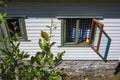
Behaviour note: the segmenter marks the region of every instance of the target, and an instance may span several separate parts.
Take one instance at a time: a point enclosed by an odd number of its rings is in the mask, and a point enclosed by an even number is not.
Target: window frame
[[[65,21],[66,18],[62,18],[64,19],[61,19],[61,46],[69,46],[82,47],[89,47],[89,45],[87,44],[79,44],[78,41],[78,35],[79,31],[78,33],[79,27],[79,23],[80,19],[83,19],[81,18],[76,18],[76,31],[75,42],[65,42],[66,40],[65,41],[66,37],[66,21],[65,23],[66,19]],[[73,19],[75,18],[70,18]],[[88,17],[87,19],[89,19]]]
[[[6,20],[9,19],[17,19],[18,21],[19,26],[21,34],[21,36],[19,36],[19,40],[22,41],[27,41],[28,40],[26,27],[25,22],[25,17],[5,17],[5,22],[7,29],[8,30],[9,29],[8,24]],[[10,37],[10,35],[9,30],[8,33],[9,39]]]
[[[67,46],[72,45],[76,45],[77,43],[77,39],[76,41],[77,37],[76,35],[75,38],[75,42],[66,42],[66,20],[63,20],[63,24],[64,28],[63,27],[63,32],[64,36],[63,34],[63,40],[62,44],[65,45],[69,45]],[[77,20],[76,27],[76,33],[77,35],[77,30],[78,22]]]
[[[104,24],[95,19],[92,20],[92,21],[90,33],[90,44],[89,44],[92,49],[97,53],[98,53],[101,40],[103,29]],[[95,48],[93,47],[91,43],[92,43],[92,37],[96,38],[95,37],[94,35],[96,34],[93,34],[94,30],[93,32],[93,28],[95,28],[94,24],[95,26],[95,22],[98,26],[98,27],[100,30],[97,43],[97,47]]]
[[[66,18],[62,18],[61,21],[61,46],[66,47],[90,47],[96,52],[100,51],[99,50],[100,43],[103,29],[103,24],[99,22],[96,18],[91,18],[92,20],[90,31],[90,40],[89,44],[78,44],[78,33],[79,23],[79,19],[83,19],[81,18],[77,18],[76,27],[76,39],[74,43],[72,42],[65,42],[66,37],[65,39],[66,33],[66,23],[65,25],[66,21],[65,23],[66,19],[65,21]],[[94,39],[94,35],[91,34],[93,34],[92,31],[93,33],[94,23],[96,23],[100,25],[101,25],[100,30],[99,39],[98,40],[97,49],[96,49],[91,45],[92,39],[91,40],[92,36]],[[72,19],[72,18],[71,17],[71,19]],[[86,17],[86,19],[87,19],[87,18]]]

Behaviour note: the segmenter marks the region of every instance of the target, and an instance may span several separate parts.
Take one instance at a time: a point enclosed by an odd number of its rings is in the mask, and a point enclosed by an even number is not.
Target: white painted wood
[[[102,60],[98,54],[93,51],[95,50],[93,50],[89,47],[60,47],[61,45],[61,21],[55,18],[53,18],[53,20],[57,25],[58,26],[56,30],[53,32],[55,36],[51,39],[51,41],[55,41],[56,43],[52,48],[52,53],[53,51],[54,55],[57,55],[57,52],[64,51],[65,51],[65,53],[63,57],[64,60]],[[40,32],[41,30],[45,31],[49,33],[48,29],[44,26],[49,25],[51,25],[51,18],[29,18],[25,20],[27,32],[28,38],[31,41],[27,42],[21,42],[21,46],[20,48],[26,52],[28,52],[31,56],[35,56],[34,55],[37,51],[41,51],[38,44],[38,40],[40,36]],[[120,56],[120,19],[103,19],[105,20],[101,20],[99,21],[104,23],[104,30],[111,39],[111,43],[107,59],[110,60],[118,60]],[[101,41],[100,48],[99,53],[100,51],[100,55],[104,57],[105,53],[106,46],[107,40],[105,37],[106,36],[103,36]]]
[[[111,19],[106,19],[108,18],[101,20],[98,21],[105,23],[115,23],[120,22],[120,19],[113,18]]]
[[[57,29],[53,32],[55,36],[52,40],[53,41],[57,42],[55,46],[52,49],[53,53],[54,51],[55,56],[57,52],[66,50],[66,52],[63,58],[65,60],[103,60],[89,47],[59,47],[57,46],[61,46],[61,32],[62,34],[61,27],[61,20],[59,20],[56,18],[54,17],[61,16],[81,16],[79,15],[88,16],[103,16],[103,20],[98,20],[104,24],[104,29],[107,34],[111,39],[111,43],[107,59],[110,60],[116,60],[120,59],[120,1],[116,1],[112,0],[108,1],[100,0],[91,0],[90,2],[85,0],[86,1],[82,0],[72,0],[72,2],[69,2],[65,0],[52,2],[50,1],[43,1],[42,3],[39,1],[35,2],[37,1],[30,2],[30,1],[27,2],[23,0],[21,1],[15,1],[8,3],[8,5],[7,9],[0,9],[0,12],[5,12],[9,15],[25,15],[29,18],[26,18],[25,21],[26,25],[28,40],[31,40],[27,42],[21,42],[21,46],[20,48],[26,52],[28,52],[32,57],[37,51],[41,51],[40,50],[38,43],[38,40],[40,36],[40,32],[41,30],[46,31],[49,33],[48,29],[44,26],[52,24],[51,23],[51,19],[58,25]],[[101,55],[105,55],[104,54],[106,47],[107,39],[104,37],[102,37],[100,48]]]

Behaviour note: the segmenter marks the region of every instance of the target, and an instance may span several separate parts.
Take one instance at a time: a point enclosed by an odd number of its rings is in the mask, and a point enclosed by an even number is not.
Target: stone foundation
[[[87,77],[85,76],[90,77],[95,77],[99,76],[104,77],[113,77],[116,70],[117,65],[118,67],[119,61],[106,61],[108,62],[100,61],[63,61],[62,64],[57,68],[64,68],[65,73],[69,74],[68,75],[76,76]]]

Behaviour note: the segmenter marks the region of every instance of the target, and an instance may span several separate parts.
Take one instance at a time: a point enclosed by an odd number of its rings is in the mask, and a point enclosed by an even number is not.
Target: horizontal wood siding
[[[98,54],[93,51],[90,47],[61,47],[61,21],[55,18],[54,19],[53,18],[55,24],[56,23],[58,27],[57,28],[53,33],[55,36],[50,40],[53,41],[57,42],[55,46],[53,46],[52,50],[55,56],[58,53],[56,52],[65,51],[65,53],[63,57],[64,60],[102,60]],[[26,26],[27,31],[28,39],[32,41],[28,42],[21,42],[21,50],[25,50],[27,52],[32,56],[38,51],[40,51],[39,45],[38,44],[38,40],[40,36],[40,32],[41,30],[45,31],[49,33],[49,29],[48,29],[44,26],[52,24],[51,23],[51,18],[29,18],[25,20]],[[103,19],[105,20],[101,20],[99,21],[105,24],[104,29],[107,34],[111,39],[112,40],[111,43],[109,52],[107,56],[107,59],[110,60],[118,60],[120,56],[120,37],[119,33],[120,29],[120,19]],[[105,51],[107,39],[103,36],[102,35],[102,40],[100,46],[100,55],[104,57],[105,55]],[[115,25],[111,24],[112,20]],[[119,25],[116,25],[117,24]]]
[[[49,30],[44,26],[52,24],[51,23],[51,18],[54,18],[54,21],[57,25],[58,26],[56,30],[53,32],[55,36],[55,37],[51,40],[57,42],[55,46],[52,49],[52,50],[55,55],[60,51],[65,51],[64,60],[102,60],[101,57],[105,58],[106,56],[104,55],[107,55],[107,59],[110,60],[116,60],[120,59],[120,0],[77,0],[54,0],[50,1],[38,0],[33,0],[29,1],[27,0],[17,1],[18,0],[11,2],[7,3],[9,7],[5,8],[0,8],[0,12],[6,13],[9,15],[18,15],[16,16],[23,15],[21,16],[25,15],[27,17],[25,20],[27,32],[28,40],[31,40],[27,42],[21,42],[21,50],[25,50],[27,52],[32,56],[33,55],[38,51],[40,51],[39,45],[38,44],[38,40],[40,36],[40,32],[41,30],[46,31],[49,33]],[[61,21],[56,18],[58,16],[103,16],[103,20],[99,20],[104,24],[104,29],[107,34],[111,39],[111,43],[110,48],[108,54],[105,54],[106,47],[107,42],[107,38],[103,35],[102,34],[102,39],[101,41],[99,55],[93,51],[90,47],[60,47],[61,45]]]

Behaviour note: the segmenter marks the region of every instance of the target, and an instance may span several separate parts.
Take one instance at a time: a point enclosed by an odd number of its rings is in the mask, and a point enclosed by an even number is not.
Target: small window
[[[82,18],[84,19],[64,19],[63,22],[64,23],[63,26],[64,29],[62,30],[64,30],[63,35],[64,33],[63,39],[64,37],[64,41],[63,44],[66,45],[72,45],[70,44],[79,45],[88,45],[88,44],[90,41],[90,32],[92,21],[92,19],[88,19],[90,18],[86,19]]]
[[[97,52],[99,48],[101,37],[102,30],[103,28],[103,24],[98,22],[96,19],[88,18],[78,18],[80,19],[76,18],[64,18],[66,19],[62,19],[62,25],[61,32],[62,36],[61,34],[62,38],[60,39],[62,39],[61,44],[62,42],[62,46],[89,46],[93,48],[91,49],[93,49]]]
[[[9,36],[12,37],[13,37],[13,32],[12,34],[9,30],[10,30],[12,30],[14,32],[15,32],[14,25],[14,23],[17,29],[16,30],[17,34],[18,32],[19,40],[27,40],[26,28],[25,25],[24,18],[6,18],[6,22],[8,29],[10,29],[7,31],[9,31]]]

